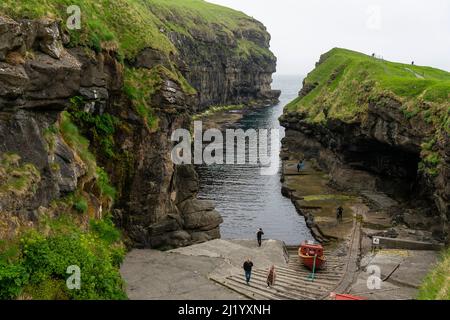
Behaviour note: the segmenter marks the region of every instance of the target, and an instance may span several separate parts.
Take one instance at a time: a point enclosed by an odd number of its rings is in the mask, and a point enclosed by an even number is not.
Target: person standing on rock
[[[250,280],[251,276],[251,272],[252,270],[253,264],[250,258],[246,258],[248,259],[244,262],[243,267],[245,273],[245,277],[247,285],[249,285]]]
[[[262,229],[263,228],[259,228],[258,232],[257,233],[257,238],[258,246],[261,247],[262,241],[262,235],[264,235],[264,233]]]
[[[274,285],[276,276],[275,270],[275,266],[273,264],[268,271],[267,280],[267,286],[268,288]]]

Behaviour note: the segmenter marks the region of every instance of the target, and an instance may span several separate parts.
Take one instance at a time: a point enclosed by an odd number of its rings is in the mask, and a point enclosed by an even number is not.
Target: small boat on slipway
[[[299,258],[301,263],[309,269],[314,271],[323,268],[325,265],[326,259],[324,255],[324,251],[323,246],[319,244],[315,244],[311,241],[308,241],[301,244],[298,252]]]

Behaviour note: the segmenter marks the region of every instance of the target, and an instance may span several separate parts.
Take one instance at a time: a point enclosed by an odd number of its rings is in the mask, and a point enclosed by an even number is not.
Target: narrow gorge
[[[301,1],[264,7],[247,10],[269,26],[244,13],[203,0],[0,0],[0,300],[123,300],[130,299],[245,300],[308,300],[449,299],[450,237],[450,73],[440,69],[385,60],[382,55],[364,53],[336,47],[343,43],[365,52],[374,44],[363,44],[351,29],[348,43],[329,31],[331,22],[320,4],[315,14],[311,2],[301,23],[315,24],[320,18],[327,32],[299,27]],[[343,24],[346,28],[361,25],[359,4],[351,4],[354,19]],[[385,43],[383,50],[393,58],[409,54]],[[447,66],[428,54],[429,65]],[[360,31],[372,40],[371,25]],[[343,20],[345,15],[340,6],[333,14]],[[317,48],[332,48],[316,58]],[[312,33],[317,44],[305,41]],[[247,8],[243,1],[236,7]]]

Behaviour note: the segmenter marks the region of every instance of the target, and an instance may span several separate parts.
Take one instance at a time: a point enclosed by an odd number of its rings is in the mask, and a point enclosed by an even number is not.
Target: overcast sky
[[[271,47],[278,59],[278,74],[306,74],[313,68],[321,53],[325,52],[334,47],[342,47],[370,54],[374,52],[388,60],[409,63],[414,60],[417,65],[428,65],[450,71],[450,0],[444,0],[253,0],[207,0],[209,1],[239,10],[263,22],[272,36]]]

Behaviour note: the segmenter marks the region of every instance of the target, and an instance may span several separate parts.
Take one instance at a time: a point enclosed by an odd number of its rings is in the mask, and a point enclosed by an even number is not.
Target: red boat
[[[340,294],[332,292],[330,295],[330,299],[333,300],[366,300],[366,298],[358,296],[347,294]]]
[[[324,251],[322,245],[318,244],[314,244],[310,242],[303,242],[300,247],[298,253],[301,263],[311,270],[315,270],[323,268],[326,261],[326,259],[324,255]]]

